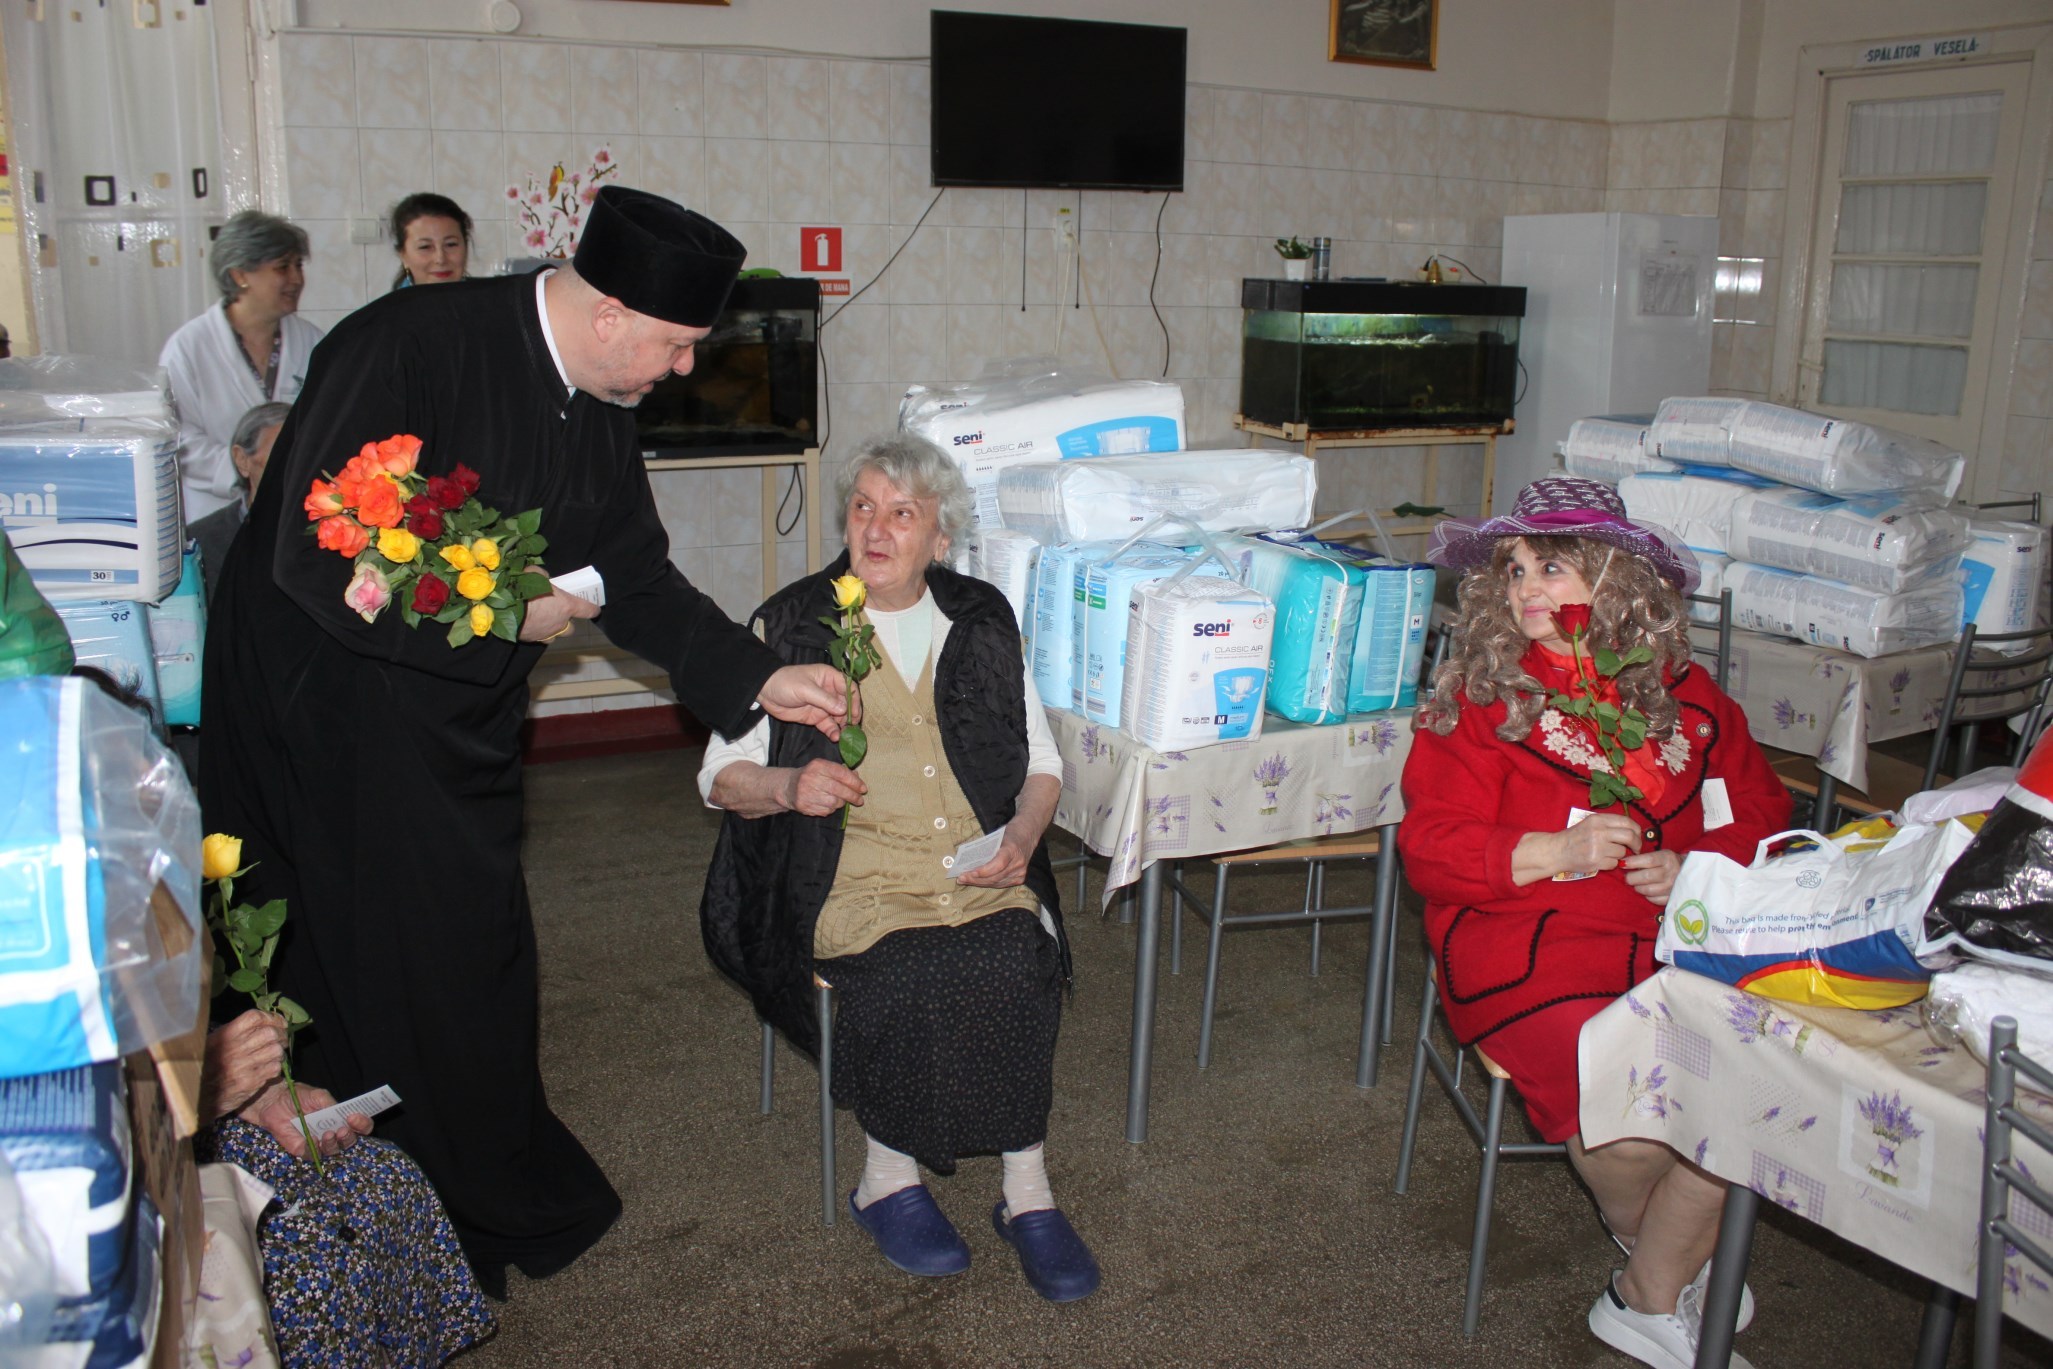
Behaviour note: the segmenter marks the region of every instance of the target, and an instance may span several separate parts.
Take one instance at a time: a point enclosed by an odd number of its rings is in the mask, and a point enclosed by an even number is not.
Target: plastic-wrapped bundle
[[[1889,429],[1749,400],[1733,426],[1731,440],[1731,465],[1774,480],[1838,496],[1880,493],[1914,493],[1928,495],[1943,503],[1952,499],[1960,486],[1965,464],[1963,455],[1927,439]]]
[[[1081,597],[1077,600],[1076,655],[1075,672],[1080,685],[1072,685],[1073,698],[1080,692],[1081,712],[1096,722],[1113,727],[1124,727],[1122,702],[1132,626],[1132,595],[1142,586],[1172,577],[1192,562],[1192,549],[1141,541],[1108,557],[1087,557],[1078,570]],[[1208,560],[1186,573],[1212,579],[1226,573]]]
[[[50,1254],[54,1293],[62,1300],[104,1296],[120,1277],[131,1241],[130,1158],[133,1150],[121,1063],[111,1062],[0,1081],[0,1157],[12,1168],[26,1211],[42,1232]]]
[[[1179,451],[1182,447],[1184,404],[1181,386],[1169,381],[1115,381],[1098,373],[1030,365],[1001,369],[970,385],[954,387],[911,387],[900,404],[900,429],[928,438],[960,464],[976,501],[976,522],[981,526],[1003,526],[997,503],[998,473],[1020,463],[1090,456]]]
[[[1094,546],[1070,545],[1044,547],[1037,561],[1034,578],[1032,623],[1029,637],[1028,660],[1038,694],[1045,705],[1081,712],[1081,682],[1075,667],[1076,645],[1075,639],[1077,587],[1076,572],[1083,559],[1090,554],[1109,555],[1116,544]]]
[[[1926,912],[1920,958],[1952,952],[2040,973],[2053,972],[2053,730],[2038,739],[2015,781],[1988,816],[1970,847],[1951,866]]]
[[[1722,466],[1731,465],[1731,432],[1747,401],[1732,398],[1708,397],[1674,397],[1662,400],[1649,427],[1646,449],[1651,455],[1670,461],[1699,465]]]
[[[1340,720],[1348,713],[1349,668],[1358,631],[1367,576],[1360,563],[1363,554],[1352,548],[1337,548],[1310,538],[1292,539],[1281,534],[1233,539],[1226,548],[1245,568],[1245,581],[1275,604],[1276,613],[1267,709],[1289,720],[1316,724]]]
[[[2029,631],[2038,624],[2042,591],[2047,575],[2047,530],[2030,523],[1975,519],[1968,523],[1973,540],[1962,560],[1966,622],[1972,622],[1979,633],[2005,634]],[[2014,654],[2030,649],[2030,642],[2009,643],[2003,648]]]
[[[147,605],[124,601],[58,603],[56,610],[72,640],[76,664],[102,671],[120,690],[147,706],[154,721],[164,721],[163,698]]]
[[[1303,526],[1311,520],[1317,485],[1315,462],[1302,455],[1253,448],[1133,457],[1112,457],[1015,465],[1004,470],[997,481],[1002,526],[1030,534],[1045,544],[1130,537],[1163,516],[1218,534]]]
[[[1763,488],[1769,484],[1754,477],[1725,472],[1693,473],[1642,473],[1620,480],[1618,490],[1632,520],[1655,523],[1673,533],[1693,549],[1729,554],[1730,519],[1734,501],[1749,488]]]
[[[2040,1061],[2053,1057],[2053,961],[2041,961],[2039,970],[1970,960],[1933,975],[1924,1007],[1927,1024],[1942,1041],[1960,1044],[1986,1066],[1991,1027],[1996,1017],[2009,1016],[2017,1022],[2019,1048]],[[2029,1075],[2021,1071],[2015,1076],[2019,1086],[2043,1093]]]
[[[1696,594],[1715,599],[1726,586],[1726,580],[1730,569],[1735,563],[1729,555],[1692,548],[1699,569],[1700,579]],[[1708,624],[1716,624],[1719,609],[1714,605],[1686,602],[1686,608],[1692,621]]]
[[[1359,562],[1365,573],[1363,600],[1349,665],[1348,712],[1371,712],[1415,706],[1424,657],[1425,629],[1432,610],[1437,575],[1432,566],[1421,563],[1401,563],[1378,557],[1365,557]]]
[[[1191,575],[1139,585],[1132,597],[1133,620],[1124,687],[1125,730],[1156,751],[1185,751],[1221,742],[1260,737],[1275,614],[1268,598],[1229,579]]]
[[[203,967],[200,961],[199,812],[180,765],[155,739],[145,718],[80,678],[31,677],[0,683],[0,742],[10,761],[0,768],[0,909],[6,912],[11,954],[0,958],[0,1079],[118,1058],[186,1031],[197,1018]]]
[[[1891,596],[1834,581],[1736,562],[1727,569],[1725,587],[1732,590],[1734,626],[1785,636],[1869,658],[1958,640],[1963,592],[1955,577],[1947,577]]]
[[[45,354],[40,356],[0,359],[0,426],[67,419],[135,419],[159,423],[175,423],[175,412],[163,367],[85,355]]]
[[[155,602],[173,591],[178,583],[184,540],[178,485],[176,430],[169,425],[128,419],[88,419],[0,427],[0,522],[38,587],[51,601],[125,599]]]
[[[971,567],[969,573],[997,587],[1012,607],[1017,621],[1024,632],[1030,616],[1034,568],[1041,546],[1030,537],[1003,529],[983,528],[974,530],[969,540]]]
[[[1679,469],[1676,462],[1654,454],[1646,420],[1609,418],[1584,418],[1572,423],[1567,437],[1559,446],[1567,474],[1615,484],[1630,475],[1648,472],[1673,472]]]
[[[1897,594],[1940,577],[1951,577],[1973,539],[1967,518],[1923,501],[1882,495],[1844,501],[1807,491],[1782,489],[1742,493],[1732,506],[1727,549],[1736,560],[1815,575],[1885,594]]]
[[[82,1369],[99,1369],[103,1366],[139,1369],[149,1361],[158,1328],[159,1304],[164,1285],[159,1214],[148,1193],[139,1188],[132,1194],[135,1211],[126,1258],[117,1281],[104,1293],[94,1297],[59,1301],[54,1308],[43,1357],[30,1362],[44,1369],[57,1364]]]

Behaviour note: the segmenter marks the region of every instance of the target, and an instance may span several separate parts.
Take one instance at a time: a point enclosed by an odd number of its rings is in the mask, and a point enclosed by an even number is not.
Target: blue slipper
[[[998,1235],[1017,1250],[1027,1282],[1043,1298],[1056,1304],[1079,1300],[1096,1291],[1101,1281],[1100,1269],[1090,1251],[1060,1209],[1035,1210],[1009,1219],[1004,1201],[993,1208],[992,1221]]]
[[[922,1277],[941,1277],[965,1272],[970,1266],[970,1252],[965,1242],[936,1204],[925,1185],[914,1185],[889,1195],[861,1209],[855,1205],[855,1191],[851,1191],[847,1205],[856,1224],[876,1241],[879,1249],[890,1264],[904,1272]]]

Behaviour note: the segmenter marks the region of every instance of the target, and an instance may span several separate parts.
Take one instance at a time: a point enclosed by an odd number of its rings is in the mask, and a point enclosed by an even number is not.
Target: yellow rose
[[[480,603],[473,605],[470,611],[469,620],[472,631],[477,636],[482,637],[490,634],[495,620],[494,610],[486,604]],[[479,571],[472,571],[465,574],[484,574]]]
[[[383,529],[378,535],[377,544],[379,553],[387,560],[399,564],[410,563],[419,553],[419,540],[416,535],[402,527]]]
[[[846,574],[830,582],[836,608],[844,611],[862,607],[866,600],[866,584],[854,574]]]
[[[470,550],[476,564],[489,570],[496,570],[500,564],[500,553],[497,541],[491,538],[477,538],[470,545]]]
[[[224,834],[207,834],[203,840],[202,854],[203,878],[213,880],[234,877],[241,868],[242,839]]]
[[[493,593],[496,584],[495,579],[487,570],[476,566],[463,570],[458,578],[456,588],[461,597],[475,601],[484,599]]]
[[[467,571],[475,566],[476,562],[470,550],[461,544],[454,544],[441,549],[439,553],[440,558],[459,571]]]

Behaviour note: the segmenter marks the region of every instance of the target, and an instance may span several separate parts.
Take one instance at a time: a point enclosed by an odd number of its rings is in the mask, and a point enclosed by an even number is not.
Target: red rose
[[[466,496],[477,494],[480,483],[480,477],[478,473],[464,465],[459,463],[452,472],[451,478],[463,491]]]
[[[435,574],[423,574],[416,582],[416,588],[410,606],[415,613],[425,616],[431,616],[441,611],[448,601],[451,591],[447,582]]]
[[[441,509],[452,511],[460,508],[468,496],[460,484],[448,477],[434,476],[429,478],[425,496]]]
[[[1561,634],[1572,641],[1588,634],[1591,621],[1591,604],[1575,604],[1558,607],[1552,616],[1557,627]]]
[[[433,507],[409,513],[405,525],[410,532],[423,539],[433,541],[440,538],[444,531],[444,514]]]

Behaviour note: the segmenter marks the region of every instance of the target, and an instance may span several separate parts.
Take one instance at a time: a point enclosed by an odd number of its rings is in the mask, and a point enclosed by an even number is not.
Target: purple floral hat
[[[1659,574],[1685,594],[1693,592],[1700,579],[1696,557],[1677,535],[1656,524],[1631,520],[1616,488],[1592,479],[1552,475],[1533,482],[1520,491],[1510,514],[1484,519],[1448,519],[1435,526],[1426,557],[1433,564],[1460,570],[1489,562],[1499,539],[1531,535],[1576,536],[1597,540],[1649,559]]]

